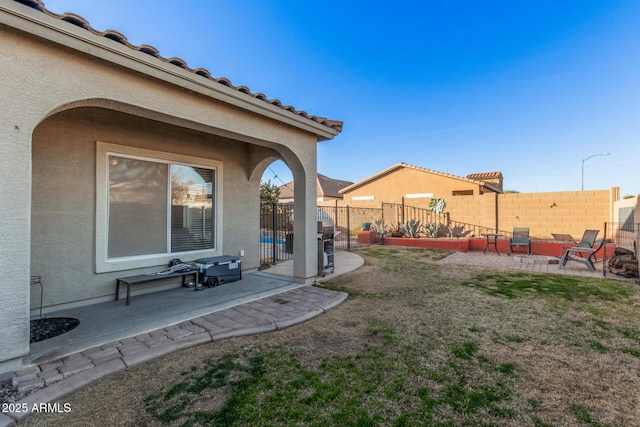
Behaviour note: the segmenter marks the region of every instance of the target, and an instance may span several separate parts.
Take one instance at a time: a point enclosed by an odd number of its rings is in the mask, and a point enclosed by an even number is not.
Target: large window
[[[143,158],[125,156],[117,154],[108,154],[107,251],[107,259],[181,253],[191,251],[215,249],[215,187],[216,172],[215,168],[207,168]]]

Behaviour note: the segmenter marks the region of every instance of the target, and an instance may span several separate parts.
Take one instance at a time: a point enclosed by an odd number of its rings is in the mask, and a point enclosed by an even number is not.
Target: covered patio
[[[293,260],[289,260],[265,270],[244,274],[241,280],[197,291],[193,288],[176,288],[135,296],[131,300],[131,305],[127,306],[123,299],[46,313],[45,318],[62,317],[79,319],[80,323],[76,328],[62,335],[31,344],[29,355],[24,358],[24,366],[46,363],[92,348],[176,325],[189,320],[234,308],[241,310],[241,306],[270,298],[297,289],[307,293],[312,287],[296,281],[293,276]],[[362,258],[354,253],[341,251],[336,254],[337,261],[335,274],[315,278],[314,283],[319,283],[356,269],[363,264]],[[225,326],[231,329],[247,326],[229,323]]]
[[[52,361],[89,348],[124,339],[154,330],[165,328],[191,319],[250,302],[303,286],[291,278],[258,272],[244,274],[243,280],[197,291],[193,288],[176,288],[132,297],[130,306],[126,305],[123,299],[47,313],[45,318],[74,318],[80,321],[79,325],[70,331],[55,337],[31,344],[29,355],[23,359],[25,365],[38,364]]]
[[[242,86],[234,86],[229,79],[213,77],[207,69],[189,67],[181,57],[164,58],[154,46],[130,44],[125,35],[113,30],[100,31],[75,13],[52,13],[39,1],[4,1],[0,3],[0,54],[6,60],[0,87],[0,120],[7,125],[0,129],[2,185],[8,191],[0,193],[0,234],[8,244],[0,246],[0,294],[5,304],[0,319],[4,326],[0,331],[0,374],[20,369],[35,354],[29,343],[29,319],[39,311],[39,295],[30,288],[30,276],[40,276],[45,287],[44,310],[45,314],[111,303],[116,278],[158,272],[176,257],[186,262],[226,255],[241,257],[243,273],[253,273],[259,266],[259,187],[262,173],[273,161],[284,160],[296,180],[295,200],[296,216],[292,283],[311,284],[316,273],[316,171],[318,142],[329,140],[341,133],[343,123],[310,114]],[[136,286],[133,290],[133,308],[143,294],[174,289],[176,284],[168,280]],[[115,333],[120,328],[115,322],[103,321]]]
[[[47,316],[73,317],[81,321],[78,327],[64,334],[32,344],[30,354],[24,358],[24,367],[16,371],[0,375],[0,385],[8,380],[14,384],[20,402],[30,408],[37,403],[54,401],[105,376],[185,348],[227,338],[273,331],[291,326],[313,318],[340,304],[347,298],[347,294],[296,282],[293,277],[293,259],[269,268],[267,272],[255,272],[243,275],[242,280],[199,291],[189,288],[178,288],[135,296],[128,307],[123,300],[51,312]],[[354,270],[363,264],[363,259],[354,253],[341,251],[337,255],[336,273],[314,279],[320,282]],[[0,425],[24,419],[29,412],[0,413]]]

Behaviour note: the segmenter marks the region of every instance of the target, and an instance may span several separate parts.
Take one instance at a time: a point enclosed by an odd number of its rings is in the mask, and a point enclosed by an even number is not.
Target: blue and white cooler
[[[201,283],[206,286],[213,287],[225,283],[241,280],[241,262],[240,258],[232,256],[225,255],[216,257],[198,259],[194,261],[195,266],[199,269]]]

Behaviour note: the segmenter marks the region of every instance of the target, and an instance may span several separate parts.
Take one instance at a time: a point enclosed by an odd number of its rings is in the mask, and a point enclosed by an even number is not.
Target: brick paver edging
[[[311,286],[304,286],[265,298],[195,318],[170,326],[91,348],[50,362],[29,366],[16,371],[12,381],[19,392],[33,392],[16,402],[21,411],[0,413],[0,427],[9,427],[27,417],[34,406],[53,402],[106,376],[174,352],[204,343],[230,338],[273,331],[289,327],[311,319],[344,302],[348,294]]]

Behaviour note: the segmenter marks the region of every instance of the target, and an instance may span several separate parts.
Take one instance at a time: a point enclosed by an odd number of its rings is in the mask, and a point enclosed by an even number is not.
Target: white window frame
[[[98,141],[96,146],[96,272],[99,273],[165,265],[173,258],[180,257],[184,262],[198,258],[218,256],[223,253],[222,243],[223,181],[223,163],[219,161],[172,153],[115,144]],[[190,251],[177,254],[166,253],[115,258],[109,259],[107,250],[108,246],[108,212],[109,204],[108,160],[110,155],[137,158],[154,162],[172,164],[180,164],[215,170],[214,195],[214,219],[215,237],[213,249]],[[166,249],[170,252],[170,244]]]

